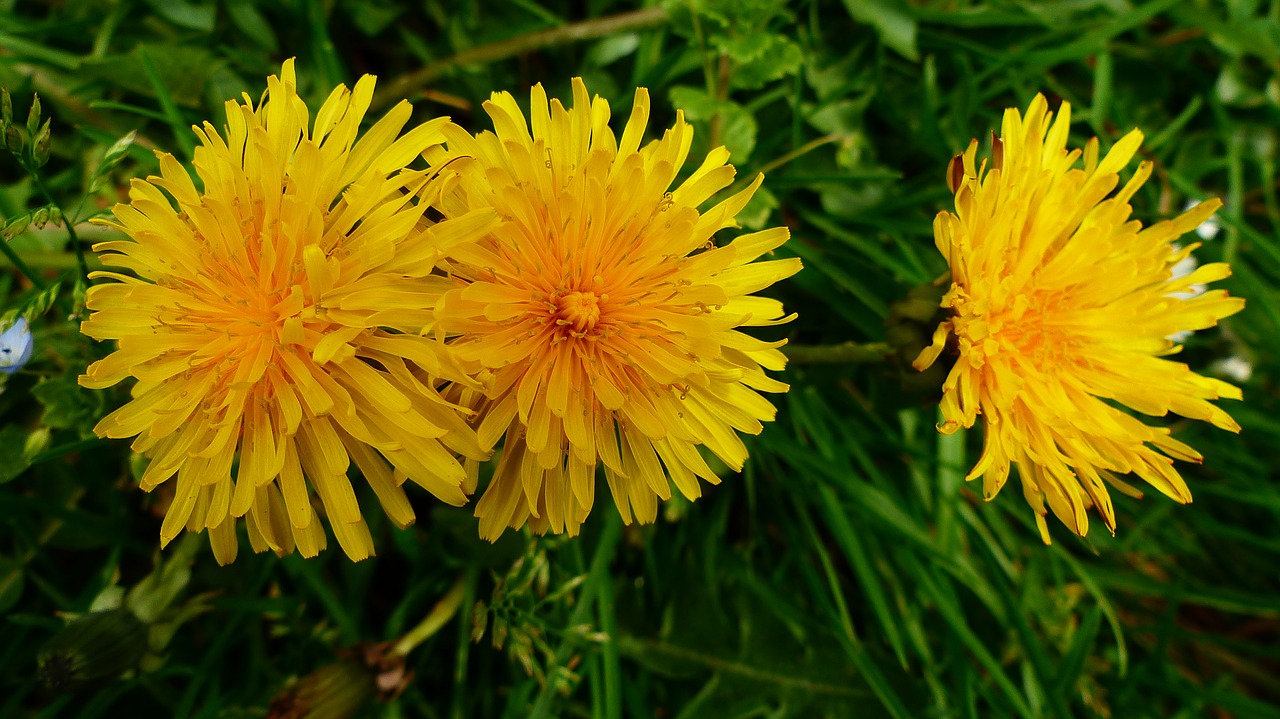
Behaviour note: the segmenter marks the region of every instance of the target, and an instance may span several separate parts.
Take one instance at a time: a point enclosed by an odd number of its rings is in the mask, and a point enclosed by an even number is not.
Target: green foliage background
[[[221,122],[223,101],[246,92],[256,98],[283,58],[297,55],[302,95],[313,102],[365,72],[378,74],[383,102],[410,96],[421,119],[445,113],[475,132],[490,126],[478,106],[492,90],[509,89],[524,103],[534,81],[563,98],[577,74],[623,118],[638,84],[655,97],[651,134],[682,108],[698,130],[695,153],[724,142],[743,178],[766,170],[766,185],[743,219],[748,228],[786,223],[807,270],[774,290],[801,318],[773,331],[796,347],[777,422],[750,443],[752,462],[693,504],[673,499],[654,526],[621,528],[604,498],[578,540],[511,534],[493,546],[478,540],[470,510],[438,506],[419,492],[417,527],[398,532],[367,504],[380,556],[355,565],[334,548],[312,561],[243,552],[235,565],[219,569],[202,541],[156,552],[163,492],[139,493],[127,444],[95,441],[88,428],[126,394],[78,389],[75,376],[105,349],[80,336],[67,317],[78,296],[66,225],[18,222],[49,202],[15,159],[0,156],[0,209],[12,247],[49,282],[62,278],[60,305],[11,271],[0,272],[0,296],[8,310],[38,304],[37,353],[0,396],[0,717],[256,717],[287,682],[333,662],[344,647],[396,639],[420,622],[452,587],[462,607],[408,655],[414,678],[395,702],[366,704],[361,715],[392,717],[1280,717],[1280,492],[1275,481],[1280,333],[1280,213],[1276,172],[1280,90],[1280,3],[1256,0],[975,2],[960,0],[678,0],[641,6],[620,0],[86,0],[74,2],[0,0],[0,82],[12,92],[19,124],[35,91],[52,126],[51,156],[40,177],[86,242],[104,235],[85,221],[125,197],[129,178],[157,171],[152,147],[190,159],[193,121]],[[1074,105],[1073,144],[1099,135],[1104,149],[1133,126],[1144,128],[1157,173],[1134,200],[1137,217],[1153,222],[1207,196],[1223,196],[1222,232],[1199,251],[1200,261],[1229,260],[1236,274],[1223,285],[1250,302],[1245,312],[1190,340],[1184,358],[1205,372],[1232,355],[1252,363],[1244,401],[1227,407],[1245,428],[1239,437],[1172,418],[1180,437],[1205,453],[1205,465],[1182,468],[1197,499],[1184,508],[1152,492],[1142,501],[1117,496],[1118,537],[1097,523],[1086,541],[1055,525],[1053,546],[1042,546],[1016,486],[985,505],[962,479],[977,454],[978,432],[942,438],[933,430],[939,375],[904,370],[932,326],[930,302],[907,293],[946,271],[931,239],[931,217],[950,201],[942,172],[972,136],[986,140],[1006,107],[1025,107],[1037,91]],[[76,613],[122,602],[154,620],[149,657],[121,679],[49,693],[37,683],[37,652]],[[835,359],[817,347],[872,342]]]

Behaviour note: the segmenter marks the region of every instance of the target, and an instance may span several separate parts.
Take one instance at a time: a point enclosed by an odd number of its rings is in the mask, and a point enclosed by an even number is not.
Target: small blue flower
[[[0,372],[12,374],[25,365],[29,359],[32,353],[34,341],[25,318],[19,317],[10,327],[0,334]]]

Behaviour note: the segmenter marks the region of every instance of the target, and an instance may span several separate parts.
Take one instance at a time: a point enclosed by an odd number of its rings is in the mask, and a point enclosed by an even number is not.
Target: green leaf
[[[154,623],[166,612],[185,589],[191,578],[191,567],[195,556],[203,542],[198,535],[186,533],[177,541],[167,557],[160,560],[154,570],[131,589],[125,597],[124,605],[146,624]]]
[[[30,390],[44,408],[42,423],[51,429],[82,429],[87,430],[94,420],[98,407],[98,394],[90,392],[80,387],[72,374],[42,379]]]
[[[755,118],[744,108],[733,101],[716,99],[704,91],[696,88],[681,86],[672,89],[670,95],[673,104],[684,112],[687,119],[703,124],[698,131],[707,132],[713,118],[720,116],[720,143],[730,151],[732,162],[740,165],[746,162],[755,146],[758,128]]]
[[[914,61],[919,59],[916,43],[916,22],[904,0],[844,0],[844,4],[849,14],[855,21],[873,26],[881,41],[886,45],[906,58]]]
[[[786,13],[787,0],[667,0],[664,4],[670,18],[669,27],[682,36],[693,39],[698,36],[697,25],[705,36],[710,36],[709,44],[725,52],[723,44],[729,38],[739,35],[750,36],[760,33],[777,17]],[[699,21],[695,26],[694,13]]]
[[[588,50],[584,59],[584,64],[599,67],[604,67],[636,51],[640,42],[638,33],[627,33],[609,37],[601,40],[596,43]]]
[[[278,41],[276,35],[269,22],[261,13],[253,0],[227,0],[224,5],[233,24],[251,40],[253,44],[273,53],[278,50]]]
[[[198,31],[209,32],[214,31],[216,20],[216,4],[211,0],[148,0],[148,3],[158,15],[178,26]]]
[[[774,210],[780,206],[778,199],[767,187],[761,186],[756,192],[743,210],[738,214],[737,219],[740,225],[749,230],[760,230],[764,228]]]
[[[25,449],[28,432],[19,425],[10,424],[0,430],[0,484],[9,482],[21,475],[30,465],[27,459]]]
[[[799,46],[787,37],[777,34],[739,36],[730,44],[734,47],[729,53],[735,64],[732,76],[732,83],[735,88],[755,89],[773,81],[798,72],[804,61],[804,52]]]

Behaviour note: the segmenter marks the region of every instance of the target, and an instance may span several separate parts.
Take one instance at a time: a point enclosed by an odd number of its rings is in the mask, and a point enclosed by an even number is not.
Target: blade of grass
[[[183,118],[179,109],[170,92],[159,75],[145,45],[140,45],[137,50],[140,61],[156,96],[157,101],[176,141],[181,149],[184,157],[188,160],[192,159],[194,147],[194,140],[189,129],[189,124]]]
[[[827,527],[844,552],[858,580],[858,584],[866,594],[866,598],[901,666],[906,670],[909,665],[902,639],[897,626],[896,613],[891,610],[882,585],[863,546],[845,511],[830,488],[822,485],[818,490],[817,503],[825,518]]]
[[[986,670],[1005,698],[1020,715],[1029,719],[1038,719],[1027,701],[1002,666],[987,648],[985,644],[969,627],[967,619],[938,582],[927,567],[919,567],[915,573],[923,589],[957,638]]]

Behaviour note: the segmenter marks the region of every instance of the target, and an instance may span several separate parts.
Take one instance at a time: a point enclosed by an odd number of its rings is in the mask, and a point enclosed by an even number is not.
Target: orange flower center
[[[990,359],[1004,352],[1011,352],[1023,356],[1039,371],[1052,371],[1075,361],[1080,342],[1071,324],[1071,315],[1065,311],[1062,293],[1038,291],[1020,294],[994,305],[990,301],[972,300],[957,286],[950,295],[956,335],[970,345],[969,351],[974,358]]]
[[[570,326],[577,332],[582,333],[594,328],[601,316],[601,311],[598,297],[592,292],[585,292],[573,291],[561,295],[555,299],[554,303],[557,309],[556,316],[557,325]]]

